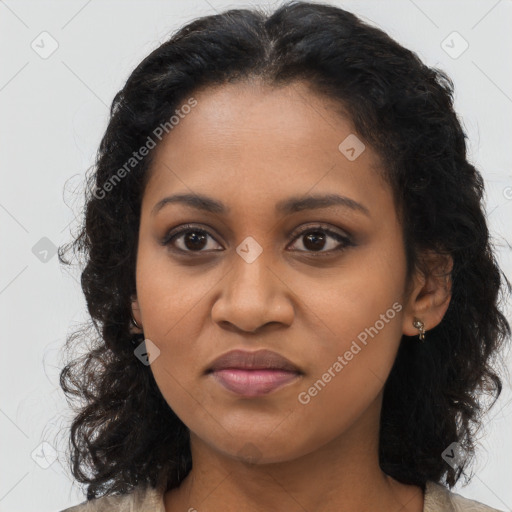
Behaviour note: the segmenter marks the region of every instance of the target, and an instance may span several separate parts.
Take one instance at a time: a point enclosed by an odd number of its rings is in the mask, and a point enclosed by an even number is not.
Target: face
[[[299,82],[276,90],[254,82],[233,84],[202,90],[193,95],[197,102],[159,145],[142,203],[136,275],[137,296],[132,312],[149,340],[160,350],[150,367],[165,400],[196,437],[218,452],[236,458],[255,457],[261,462],[285,461],[307,454],[356,429],[371,414],[376,429],[382,390],[395,358],[403,330],[406,264],[402,228],[398,221],[390,187],[378,176],[379,159],[369,146],[358,145],[350,119],[338,115],[335,105]],[[235,348],[252,352],[267,348],[285,357],[300,370],[279,386],[251,396],[226,388],[216,374],[205,373],[216,358]],[[204,196],[215,202],[211,212],[190,202],[162,199],[181,194]],[[330,203],[324,196],[341,197]],[[284,375],[266,372],[277,380]]]

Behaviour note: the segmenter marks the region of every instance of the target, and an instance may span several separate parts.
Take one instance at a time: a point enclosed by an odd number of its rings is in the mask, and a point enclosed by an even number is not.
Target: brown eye
[[[197,254],[223,250],[223,248],[209,232],[203,229],[190,225],[184,225],[179,231],[174,230],[169,233],[161,243],[169,247],[178,252],[184,253]],[[298,248],[299,252],[305,252],[313,255],[320,254],[328,254],[336,251],[340,251],[350,246],[355,245],[349,237],[342,234],[321,226],[312,226],[298,234],[294,239],[294,244],[300,241],[303,248]]]
[[[349,246],[354,245],[348,236],[343,235],[326,228],[320,226],[307,229],[298,234],[294,240],[297,241],[301,241],[304,248],[304,250],[300,249],[301,252],[325,253],[329,253],[333,251],[341,250]]]
[[[162,244],[170,246],[179,251],[186,252],[206,252],[210,250],[218,250],[209,246],[209,237],[216,242],[212,235],[207,231],[191,226],[186,226],[178,232],[174,232],[170,234],[163,240]]]

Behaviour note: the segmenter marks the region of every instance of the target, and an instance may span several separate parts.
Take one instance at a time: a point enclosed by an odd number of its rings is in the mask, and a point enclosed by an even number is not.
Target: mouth
[[[302,377],[303,373],[299,368],[283,356],[272,351],[266,350],[261,350],[254,352],[250,352],[242,350],[232,350],[215,360],[205,373],[210,376],[225,389],[240,396],[247,397],[255,397],[266,395],[291,383]]]

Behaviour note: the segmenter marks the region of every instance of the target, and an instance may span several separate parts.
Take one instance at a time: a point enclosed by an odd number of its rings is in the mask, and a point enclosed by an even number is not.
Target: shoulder
[[[426,482],[424,506],[423,512],[504,512],[488,506],[477,501],[471,500],[451,491],[443,485],[431,481]]]
[[[165,512],[163,497],[163,492],[157,488],[154,488],[146,484],[142,484],[135,487],[133,491],[129,493],[120,495],[109,495],[83,502],[59,512]]]

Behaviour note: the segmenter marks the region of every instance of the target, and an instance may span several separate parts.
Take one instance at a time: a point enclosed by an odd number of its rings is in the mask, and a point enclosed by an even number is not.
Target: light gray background
[[[62,348],[67,334],[87,318],[76,270],[70,273],[62,269],[50,249],[69,240],[82,204],[82,179],[87,168],[94,163],[95,153],[106,126],[110,101],[139,61],[168,37],[170,33],[193,18],[233,7],[260,5],[275,6],[276,2],[156,1],[69,0],[65,2],[0,0],[0,149],[2,184],[0,191],[1,266],[0,283],[0,307],[2,322],[2,355],[0,363],[0,512],[55,511],[85,500],[78,485],[73,485],[66,463],[67,429],[71,416],[57,382],[62,363]],[[512,75],[510,65],[512,50],[512,1],[360,0],[330,2],[352,11],[387,31],[391,36],[420,55],[428,65],[436,65],[447,71],[456,85],[456,106],[469,136],[470,157],[484,175],[487,185],[487,209],[501,264],[511,279],[512,259],[509,244],[512,238],[512,171],[510,146],[512,139]],[[464,488],[460,483],[455,491],[503,510],[512,510],[512,397],[510,377],[506,374],[504,393],[487,418],[472,482]],[[46,30],[58,44],[56,52],[44,59],[30,45],[38,45],[40,53],[51,48],[49,36],[39,35]],[[456,30],[470,47],[455,59],[442,48],[445,39],[453,55],[462,49],[463,40],[451,33]],[[41,442],[49,464],[54,449],[58,457],[45,470],[41,465]]]

